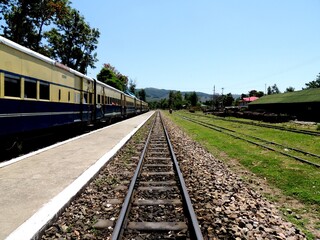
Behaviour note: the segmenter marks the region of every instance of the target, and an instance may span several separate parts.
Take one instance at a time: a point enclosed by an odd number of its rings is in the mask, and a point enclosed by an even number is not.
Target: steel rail
[[[231,119],[227,119],[218,117],[215,119],[222,121],[226,121],[239,123],[244,124],[251,125],[268,128],[274,129],[287,131],[297,133],[303,134],[316,136],[320,136],[320,132],[310,131],[307,130],[293,129],[288,128],[279,126],[275,126],[267,124],[251,122],[248,122],[239,120]],[[201,115],[197,114],[199,116],[210,118],[209,116],[205,115]]]
[[[281,144],[271,141],[270,141],[257,137],[242,133],[239,133],[247,137],[249,137],[266,143],[281,147],[295,151],[303,154],[312,156],[320,159],[320,155],[315,154],[310,152],[303,151],[303,150],[292,147],[285,146]],[[227,128],[223,127],[210,123],[205,122],[198,120],[196,120],[202,123],[210,125],[210,126],[214,126],[234,133],[238,133],[239,134],[237,131]]]
[[[135,185],[137,181],[139,175],[141,171],[143,161],[149,144],[153,128],[154,128],[156,120],[156,116],[155,118],[149,132],[144,148],[140,156],[139,162],[129,187],[128,192],[125,199],[117,221],[112,234],[111,239],[114,240],[119,240],[122,234],[123,230],[123,226],[125,223],[125,219],[126,219],[130,209],[130,204],[132,197]]]
[[[320,164],[315,163],[296,156],[291,155],[287,153],[282,152],[278,150],[267,146],[247,139],[227,132],[226,131],[226,130],[221,127],[217,126],[214,126],[212,123],[211,126],[207,123],[200,123],[202,122],[198,120],[198,121],[183,116],[184,119],[195,123],[211,129],[216,131],[224,133],[233,137],[239,139],[246,141],[250,143],[267,149],[272,151],[277,152],[285,156],[292,158],[301,162],[306,163],[313,166],[320,168]],[[225,131],[223,131],[224,129]],[[243,135],[245,135],[244,133]],[[318,156],[317,154],[316,156]]]
[[[167,142],[170,150],[170,153],[174,163],[174,167],[176,172],[178,176],[179,186],[182,193],[182,196],[184,201],[186,205],[186,209],[185,209],[188,216],[191,221],[191,224],[189,221],[189,229],[192,239],[199,239],[197,240],[203,239],[203,236],[201,232],[197,218],[192,205],[191,200],[188,193],[187,188],[184,181],[178,162],[174,153],[174,150],[172,145],[167,131],[163,122],[163,120],[161,115],[160,113],[160,117],[162,124],[166,137]]]

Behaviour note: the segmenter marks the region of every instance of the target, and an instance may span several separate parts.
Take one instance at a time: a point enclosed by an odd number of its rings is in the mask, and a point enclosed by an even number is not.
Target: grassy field
[[[297,199],[304,205],[303,209],[296,209],[296,212],[311,212],[315,213],[319,220],[314,223],[316,228],[320,228],[320,169],[315,167],[304,164],[282,155],[259,147],[232,137],[185,120],[177,115],[182,115],[192,117],[191,113],[184,111],[171,113],[171,115],[164,113],[169,117],[187,133],[192,138],[203,146],[215,156],[224,161],[235,160],[247,169],[263,179],[267,180],[268,184],[281,190],[282,194]],[[320,154],[320,137],[312,136],[248,125],[218,120],[216,117],[208,118],[196,116],[200,120],[210,122],[214,124],[236,130],[241,130],[241,133],[250,134],[289,146],[299,148],[314,153]],[[304,228],[308,223],[308,219],[299,218],[288,215],[288,219],[294,222]],[[280,200],[271,195],[266,197],[274,201]],[[289,206],[283,205],[284,213]],[[310,234],[308,238],[313,239]]]

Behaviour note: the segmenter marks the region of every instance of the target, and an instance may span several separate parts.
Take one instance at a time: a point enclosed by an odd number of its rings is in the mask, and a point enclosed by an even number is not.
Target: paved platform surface
[[[56,211],[67,203],[68,199],[75,195],[78,190],[97,172],[138,129],[154,112],[149,112],[103,128],[62,143],[54,145],[43,151],[38,152],[6,166],[0,165],[0,187],[1,191],[0,200],[0,239],[29,239],[48,219],[53,217]]]

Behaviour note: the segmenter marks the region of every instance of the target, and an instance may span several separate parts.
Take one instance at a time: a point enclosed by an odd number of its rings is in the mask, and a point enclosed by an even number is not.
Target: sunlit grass
[[[313,204],[320,205],[320,172],[319,168],[307,165],[282,155],[259,147],[232,137],[185,120],[177,116],[177,112],[168,116],[195,140],[200,143],[210,152],[216,157],[226,161],[229,158],[236,159],[245,167],[262,178],[266,178],[269,183],[278,188],[286,195],[294,197],[307,204]],[[238,129],[247,134],[259,134],[259,137],[271,139],[274,141],[291,146],[299,147],[303,149],[307,148],[307,151],[319,151],[315,145],[320,149],[319,141],[315,142],[319,137],[310,136],[282,131],[265,128],[261,129],[256,129],[256,127],[248,125],[239,125],[232,123],[224,122],[224,127],[231,127],[234,129]],[[224,154],[226,154],[227,158],[223,158]]]

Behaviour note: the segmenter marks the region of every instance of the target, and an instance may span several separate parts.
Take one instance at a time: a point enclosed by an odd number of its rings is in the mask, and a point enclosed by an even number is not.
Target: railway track
[[[250,143],[258,146],[281,154],[307,164],[320,168],[320,164],[315,162],[320,162],[320,155],[304,151],[303,150],[285,146],[272,141],[270,141],[257,137],[238,132],[234,130],[223,127],[210,123],[205,122],[191,118],[186,117],[180,115],[180,117],[186,120],[200,125],[213,130],[226,134],[235,138],[243,140]],[[299,156],[290,154],[288,152],[289,150],[294,152],[308,157],[308,159],[303,158]],[[276,147],[271,147],[270,145],[274,146]],[[312,158],[314,160],[308,160]]]
[[[276,129],[291,132],[303,134],[308,135],[316,136],[320,136],[320,132],[318,132],[307,130],[299,129],[295,129],[279,126],[262,123],[252,122],[244,121],[233,119],[229,119],[218,117],[216,117],[215,120],[226,121],[244,124],[249,125],[257,126],[267,128]],[[195,114],[198,116],[210,118],[212,118],[211,116],[205,115]]]
[[[112,240],[121,239],[136,239],[139,235],[139,239],[203,239],[187,190],[167,133],[159,113],[158,112],[149,134],[144,148],[130,185],[112,235]]]

